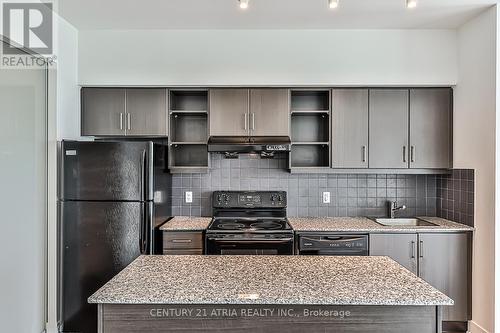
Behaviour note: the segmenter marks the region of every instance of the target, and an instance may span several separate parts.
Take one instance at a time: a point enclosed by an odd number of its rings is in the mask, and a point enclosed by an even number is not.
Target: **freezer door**
[[[61,233],[59,262],[61,275],[60,296],[62,304],[61,312],[63,325],[63,332],[97,332],[97,305],[87,303],[87,298],[140,255],[142,224],[146,219],[147,209],[145,203],[133,202],[71,202],[60,202],[60,223]]]
[[[121,200],[134,201],[153,200],[152,181],[153,142],[131,142],[127,141],[119,142],[89,142],[63,141],[61,148],[61,178],[59,195],[62,200],[82,200],[117,201]]]

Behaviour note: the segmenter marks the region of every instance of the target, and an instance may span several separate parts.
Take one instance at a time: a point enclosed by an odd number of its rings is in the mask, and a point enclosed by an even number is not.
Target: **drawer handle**
[[[419,244],[419,257],[422,258],[424,257],[423,250],[424,250],[423,247],[423,241],[420,241]]]
[[[411,257],[412,259],[415,258],[415,241],[411,241]]]
[[[193,241],[190,239],[174,239],[173,238],[172,243],[190,243]]]

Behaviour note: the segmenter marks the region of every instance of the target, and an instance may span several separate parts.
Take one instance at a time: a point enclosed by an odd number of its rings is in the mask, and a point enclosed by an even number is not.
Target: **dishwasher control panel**
[[[299,237],[299,254],[322,255],[368,255],[368,235],[364,234],[348,234],[301,234]]]

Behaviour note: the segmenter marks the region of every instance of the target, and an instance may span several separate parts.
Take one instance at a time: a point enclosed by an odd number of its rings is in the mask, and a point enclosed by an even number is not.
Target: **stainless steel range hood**
[[[208,145],[208,152],[231,153],[260,153],[261,155],[272,154],[276,152],[287,152],[291,150],[291,141],[289,137],[285,136],[260,136],[256,137],[238,136],[213,136],[209,138]]]

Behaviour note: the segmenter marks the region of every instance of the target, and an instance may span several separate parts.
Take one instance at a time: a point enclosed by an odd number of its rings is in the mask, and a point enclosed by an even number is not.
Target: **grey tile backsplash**
[[[404,211],[400,212],[401,216],[429,215],[427,216],[437,216],[437,181],[440,176],[433,175],[355,174],[291,174],[286,170],[287,161],[285,156],[266,159],[250,155],[242,155],[237,159],[225,159],[219,154],[211,154],[211,170],[206,174],[174,174],[172,181],[172,215],[211,216],[211,193],[216,190],[283,190],[288,192],[288,216],[324,216],[385,216],[387,212],[387,200],[394,200],[409,207]],[[322,194],[325,190],[330,192],[330,204],[322,204]],[[187,204],[184,199],[186,191],[193,191],[193,203]]]
[[[437,216],[448,219],[474,227],[474,170],[468,169],[454,169],[451,175],[439,175],[437,178]]]

